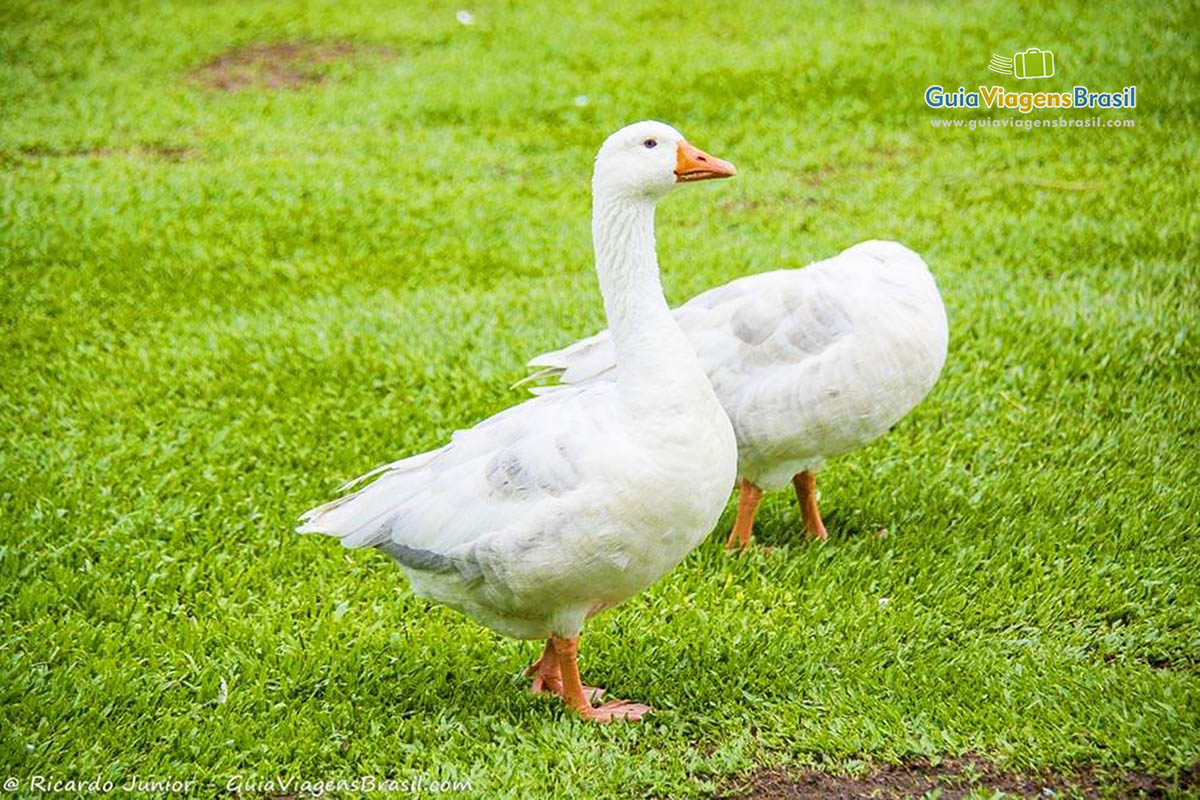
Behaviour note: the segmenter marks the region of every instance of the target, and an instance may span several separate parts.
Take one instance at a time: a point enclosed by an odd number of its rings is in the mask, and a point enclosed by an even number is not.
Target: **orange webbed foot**
[[[524,673],[525,677],[532,677],[530,688],[531,694],[553,694],[562,698],[564,693],[561,669],[555,653],[552,646],[548,643],[541,657],[527,668]],[[583,685],[582,690],[585,698],[591,703],[599,702],[607,691],[603,688]]]
[[[743,551],[747,550],[751,544],[754,519],[763,494],[762,489],[744,478],[739,485],[739,498],[737,516],[735,522],[725,546],[727,550],[732,551],[736,550]]]
[[[827,540],[828,534],[820,514],[815,484],[815,473],[809,469],[794,476],[793,483],[801,509],[804,528],[809,534],[822,541]]]
[[[613,700],[596,707],[591,704],[599,698],[603,690],[583,686],[580,680],[577,659],[578,637],[568,639],[552,635],[547,644],[547,652],[558,667],[563,691],[561,695],[568,708],[581,716],[585,720],[597,722],[609,722],[616,719],[639,721],[652,710],[649,706],[622,700]]]
[[[606,723],[616,720],[622,720],[630,722],[639,722],[648,714],[653,713],[653,709],[649,705],[623,700],[613,700],[598,707],[578,710],[580,714],[585,720],[601,723]]]

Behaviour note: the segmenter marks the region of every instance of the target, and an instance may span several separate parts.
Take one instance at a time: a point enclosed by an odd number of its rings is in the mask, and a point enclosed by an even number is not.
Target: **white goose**
[[[793,482],[807,530],[823,540],[827,535],[817,504],[814,471],[830,458],[851,451],[879,437],[922,400],[936,382],[947,353],[948,330],[944,307],[931,273],[918,255],[895,242],[869,241],[853,246],[833,258],[795,270],[781,270],[744,277],[700,294],[675,310],[675,319],[693,346],[734,426],[739,446],[739,500],[737,517],[726,547],[748,547],[761,494]],[[561,384],[592,385],[613,376],[613,345],[608,330],[560,350],[535,357],[528,366],[542,369],[529,379],[557,376]],[[532,391],[552,396],[559,386],[537,387]]]
[[[734,175],[733,166],[693,148],[671,126],[643,121],[624,128],[606,139],[596,158],[593,180],[593,237],[597,272],[615,354],[612,379],[536,397],[456,434],[442,448],[385,465],[362,477],[376,480],[357,492],[305,513],[299,531],[334,534],[348,547],[376,546],[398,560],[418,595],[449,605],[504,635],[548,640],[542,656],[530,669],[534,691],[554,691],[574,710],[589,720],[640,719],[649,707],[619,700],[592,707],[593,690],[584,691],[576,664],[578,640],[585,620],[650,586],[698,544],[717,522],[736,474],[736,443],[731,426],[690,344],[674,320],[662,293],[654,239],[655,203],[679,183]]]

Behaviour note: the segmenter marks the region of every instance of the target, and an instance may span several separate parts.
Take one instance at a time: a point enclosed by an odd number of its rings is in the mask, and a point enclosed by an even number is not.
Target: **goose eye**
[[[657,141],[652,138],[648,138],[641,144],[647,149],[652,149],[657,146]]]

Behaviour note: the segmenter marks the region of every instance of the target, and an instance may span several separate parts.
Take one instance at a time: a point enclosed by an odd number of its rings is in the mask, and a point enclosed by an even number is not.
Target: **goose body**
[[[674,389],[683,399],[670,414],[641,406],[623,394],[617,381],[577,387],[526,401],[455,435],[445,447],[387,465],[367,488],[308,513],[302,531],[334,534],[348,547],[376,547],[392,556],[406,573],[416,594],[452,607],[504,635],[525,639],[578,636],[586,619],[643,590],[668,571],[709,533],[723,510],[735,474],[733,430],[710,389],[680,381]]]
[[[640,718],[648,707],[618,701],[594,709],[583,692],[575,662],[575,648],[585,620],[646,588],[674,566],[707,535],[720,516],[736,472],[736,445],[732,427],[695,355],[667,307],[658,274],[653,229],[654,203],[678,183],[733,174],[732,166],[690,147],[677,132],[659,122],[631,125],[609,138],[598,154],[593,181],[593,233],[598,277],[614,341],[613,379],[570,388],[526,401],[457,434],[444,447],[385,465],[364,476],[366,487],[304,514],[300,531],[336,535],[346,547],[376,547],[391,555],[405,571],[416,594],[444,604],[509,637],[547,639],[546,651],[532,669],[535,689],[558,692],[574,710],[591,719]]]
[[[944,307],[931,272],[917,254],[895,242],[869,241],[854,246],[832,258],[803,267],[750,275],[701,293],[673,311],[677,322],[692,344],[736,432],[743,497],[781,487],[793,480],[806,506],[806,524],[819,535],[825,531],[815,510],[815,496],[811,496],[811,473],[829,459],[859,448],[885,433],[924,398],[938,378],[947,354],[948,330]],[[611,336],[605,331],[563,349],[538,356],[529,362],[569,386],[601,383],[611,378],[613,362]],[[740,512],[738,538],[748,542],[749,526]],[[561,389],[555,386],[535,389],[549,396]]]

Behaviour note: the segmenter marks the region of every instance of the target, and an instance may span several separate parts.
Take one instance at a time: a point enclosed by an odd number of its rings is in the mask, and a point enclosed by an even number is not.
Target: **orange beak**
[[[687,142],[682,140],[677,147],[677,165],[675,170],[676,182],[690,182],[735,176],[737,172],[733,164],[705,153]]]

